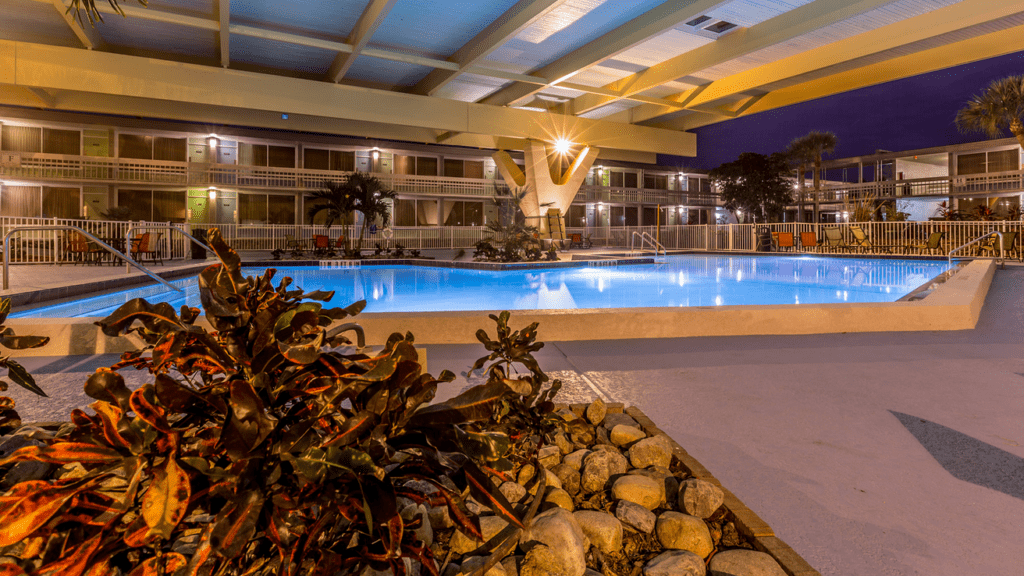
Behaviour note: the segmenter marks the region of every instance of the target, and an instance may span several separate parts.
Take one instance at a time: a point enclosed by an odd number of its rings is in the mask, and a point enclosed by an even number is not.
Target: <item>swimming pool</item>
[[[834,258],[823,257],[686,255],[669,257],[659,263],[561,268],[530,268],[496,271],[430,266],[366,266],[353,268],[279,267],[275,279],[290,275],[303,290],[336,290],[332,303],[340,306],[364,298],[367,302],[365,313],[503,310],[558,310],[658,307],[698,307],[755,304],[808,304],[894,302],[949,268],[946,261]],[[17,312],[11,318],[45,318],[104,317],[133,297],[179,305],[201,306],[195,277],[172,282],[185,290],[185,296],[158,285],[138,288]],[[243,268],[245,275],[258,275],[263,269]]]

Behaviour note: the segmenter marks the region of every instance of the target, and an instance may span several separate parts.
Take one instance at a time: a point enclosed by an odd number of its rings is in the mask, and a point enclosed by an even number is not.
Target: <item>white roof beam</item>
[[[618,100],[647,90],[765,48],[781,43],[828,25],[847,19],[891,3],[896,0],[861,0],[854,2],[847,0],[816,0],[746,29],[742,29],[639,72],[630,75],[604,86],[618,96],[612,97],[589,94],[575,98],[574,107],[577,114],[588,112]]]
[[[671,1],[662,4],[532,73],[537,76],[549,79],[552,86],[582,71],[641,43],[652,37],[726,3],[720,0],[694,0],[686,3]],[[544,88],[518,83],[507,87],[483,99],[482,104],[513,105],[527,100]]]
[[[219,19],[218,33],[219,53],[222,67],[228,68],[230,64],[230,0],[215,0]]]
[[[515,139],[552,141],[562,138],[596,147],[694,156],[696,143],[695,135],[641,126],[620,124],[569,116],[512,109],[417,95],[286,77],[96,51],[0,40],[0,79],[10,79],[2,71],[13,71],[13,85],[59,91],[80,91],[86,86],[90,92],[112,98],[141,98],[162,100],[166,107],[186,110],[198,104],[273,113],[348,120]]]
[[[65,4],[64,0],[52,0],[52,4],[85,48],[91,50],[103,47],[104,42],[98,31],[92,26],[86,27],[76,19],[75,14],[69,11],[70,4]]]
[[[436,69],[419,82],[413,89],[413,94],[432,95],[453,80],[460,74],[475,66],[479,61],[567,0],[520,0],[471,40],[455,52],[448,60],[458,64],[459,68],[455,71],[440,69]]]
[[[327,75],[329,80],[336,83],[340,81],[352,66],[371,38],[390,12],[397,0],[371,0],[364,10],[347,39],[347,43],[352,46],[351,51],[341,52],[336,56],[329,69]]]

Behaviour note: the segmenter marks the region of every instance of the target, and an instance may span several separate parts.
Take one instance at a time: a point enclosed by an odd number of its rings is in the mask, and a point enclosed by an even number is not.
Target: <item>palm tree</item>
[[[81,11],[84,10],[91,25],[95,26],[96,21],[103,22],[102,16],[96,6],[96,0],[72,0],[65,12],[73,14],[80,24],[84,24],[82,20]],[[107,0],[108,3],[115,12],[124,18],[125,14],[119,4],[119,0]],[[148,0],[137,0],[139,4],[144,7],[148,6]]]
[[[790,144],[790,148],[804,151],[813,162],[814,169],[813,173],[814,199],[814,223],[819,222],[820,188],[821,168],[823,156],[833,152],[838,143],[837,136],[831,132],[813,131],[797,139]]]
[[[977,95],[958,111],[955,121],[961,132],[985,132],[990,138],[999,138],[1007,128],[1016,138],[1021,146],[1024,147],[1024,75],[1015,75],[993,81],[982,94]]]
[[[366,229],[380,218],[382,226],[387,227],[390,222],[390,213],[388,200],[396,198],[396,193],[388,188],[376,177],[360,172],[355,172],[350,175],[344,186],[348,194],[352,196],[353,200],[352,208],[364,214],[363,220],[358,241],[355,249],[358,253],[361,248]]]
[[[308,197],[312,202],[307,211],[310,222],[322,212],[326,212],[325,226],[329,229],[335,221],[347,222],[349,216],[353,210],[355,198],[345,184],[337,182],[327,182],[324,187],[312,193]]]
[[[804,202],[806,187],[806,172],[808,168],[814,161],[814,152],[800,139],[794,139],[787,148],[786,153],[790,160],[791,164],[795,165],[797,171],[798,193],[798,199],[797,203],[798,211],[797,221],[804,222]]]

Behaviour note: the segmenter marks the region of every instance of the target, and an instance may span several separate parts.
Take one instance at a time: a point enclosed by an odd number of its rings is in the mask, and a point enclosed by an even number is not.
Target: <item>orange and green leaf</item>
[[[172,532],[184,516],[187,509],[191,492],[191,484],[188,476],[178,464],[175,458],[169,457],[163,467],[154,469],[154,478],[142,501],[142,515],[152,534],[157,535],[165,539],[170,538]]]

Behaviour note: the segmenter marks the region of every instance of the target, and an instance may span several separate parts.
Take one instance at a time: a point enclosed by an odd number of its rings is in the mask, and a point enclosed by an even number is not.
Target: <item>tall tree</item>
[[[753,153],[742,153],[736,161],[723,164],[709,172],[709,179],[720,188],[720,196],[728,210],[733,211],[741,210],[751,215],[754,221],[767,222],[779,219],[791,197],[791,185],[788,179],[789,167],[787,156],[781,153],[776,153],[769,156]]]
[[[804,222],[804,202],[806,190],[806,173],[808,169],[814,162],[814,151],[801,139],[794,139],[787,148],[786,153],[792,166],[796,169],[798,198],[797,200],[798,216],[798,222]]]
[[[1004,130],[1008,129],[1016,138],[1021,146],[1024,147],[1024,75],[1015,75],[993,81],[983,93],[975,96],[958,112],[955,121],[958,128],[963,132],[983,132],[993,139],[1004,135]]]
[[[102,22],[103,18],[96,6],[96,0],[71,0],[66,12],[73,13],[79,22],[84,24],[82,18],[81,12],[84,10],[90,23],[93,27],[97,21]],[[125,13],[121,7],[119,0],[107,0],[108,3],[115,12],[124,17]],[[136,0],[141,6],[148,7],[148,0]]]
[[[325,212],[325,224],[328,229],[337,221],[347,223],[350,215],[354,208],[355,198],[345,183],[335,182],[327,182],[324,187],[311,193],[307,198],[311,201],[307,211],[311,223],[320,213]]]
[[[820,222],[820,197],[822,161],[825,154],[831,154],[835,149],[838,143],[838,138],[834,133],[827,131],[814,131],[794,140],[790,145],[791,149],[795,148],[810,158],[813,163],[814,209],[814,223]]]
[[[396,193],[388,188],[376,177],[360,172],[353,172],[344,185],[346,190],[353,198],[353,209],[362,213],[363,217],[360,233],[355,250],[361,250],[364,236],[366,231],[369,226],[379,220],[384,228],[390,224],[390,213],[388,200],[396,198]]]

